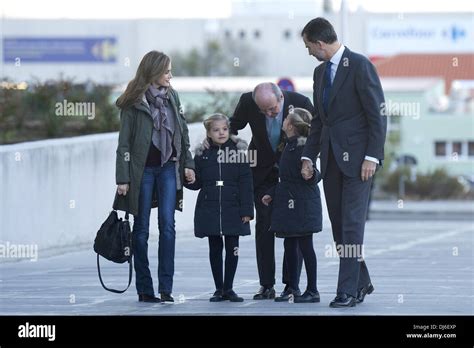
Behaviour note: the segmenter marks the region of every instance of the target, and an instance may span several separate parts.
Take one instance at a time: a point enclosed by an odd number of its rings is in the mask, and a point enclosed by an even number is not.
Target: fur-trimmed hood
[[[306,144],[307,138],[308,137],[301,136],[297,138],[297,146],[304,146]]]
[[[236,145],[238,151],[239,150],[246,151],[248,147],[248,143],[244,140],[234,135],[231,135],[230,138]],[[203,144],[203,142],[201,142],[195,147],[194,151],[195,155],[199,156],[203,154],[203,153],[206,149]]]

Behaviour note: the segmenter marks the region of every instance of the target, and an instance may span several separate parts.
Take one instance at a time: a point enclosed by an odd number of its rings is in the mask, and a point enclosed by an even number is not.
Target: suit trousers
[[[340,258],[337,294],[345,294],[356,297],[358,290],[367,285],[370,281],[369,273],[365,262],[363,258],[363,247],[364,231],[367,213],[372,178],[364,182],[360,176],[354,177],[346,176],[340,169],[335,159],[331,145],[329,145],[327,168],[323,180],[326,201],[332,228],[333,238]]]

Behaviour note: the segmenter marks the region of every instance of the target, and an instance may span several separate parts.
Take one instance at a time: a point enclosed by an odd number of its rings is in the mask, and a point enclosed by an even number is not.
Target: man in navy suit
[[[302,37],[310,55],[323,62],[315,68],[313,78],[313,91],[314,115],[311,125],[311,131],[302,155],[302,176],[307,180],[313,175],[313,165],[319,153],[325,195],[334,239],[340,258],[337,295],[329,307],[352,307],[364,301],[364,297],[374,290],[363,255],[363,238],[372,177],[384,158],[384,146],[386,134],[387,122],[383,108],[385,104],[384,97],[380,81],[373,65],[366,57],[351,51],[339,42],[333,26],[325,18],[315,18],[306,24],[302,32]]]

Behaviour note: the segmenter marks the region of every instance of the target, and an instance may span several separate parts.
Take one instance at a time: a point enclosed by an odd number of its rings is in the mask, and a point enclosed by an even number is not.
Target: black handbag
[[[94,243],[94,250],[97,254],[97,265],[98,273],[101,284],[105,290],[117,293],[124,293],[130,286],[132,278],[132,258],[133,254],[132,241],[132,233],[130,228],[129,217],[128,213],[125,214],[125,220],[119,219],[118,216],[117,211],[113,210],[109,215],[98,231]],[[129,280],[126,289],[122,290],[113,289],[106,287],[102,279],[99,260],[100,256],[101,256],[115,263],[129,263]]]

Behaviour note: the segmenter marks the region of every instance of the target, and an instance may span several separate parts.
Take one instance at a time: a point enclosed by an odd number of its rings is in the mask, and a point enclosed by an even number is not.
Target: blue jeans
[[[158,271],[159,287],[157,291],[171,294],[173,283],[174,267],[175,245],[175,220],[174,215],[176,200],[176,187],[175,162],[167,162],[163,167],[157,166],[149,167],[145,167],[140,188],[138,215],[134,216],[133,234],[134,252],[134,266],[136,274],[136,288],[138,294],[145,294],[154,296],[154,292],[153,283],[149,267],[148,252],[149,224],[153,192],[156,191],[158,202],[158,221],[159,235],[158,258]]]

